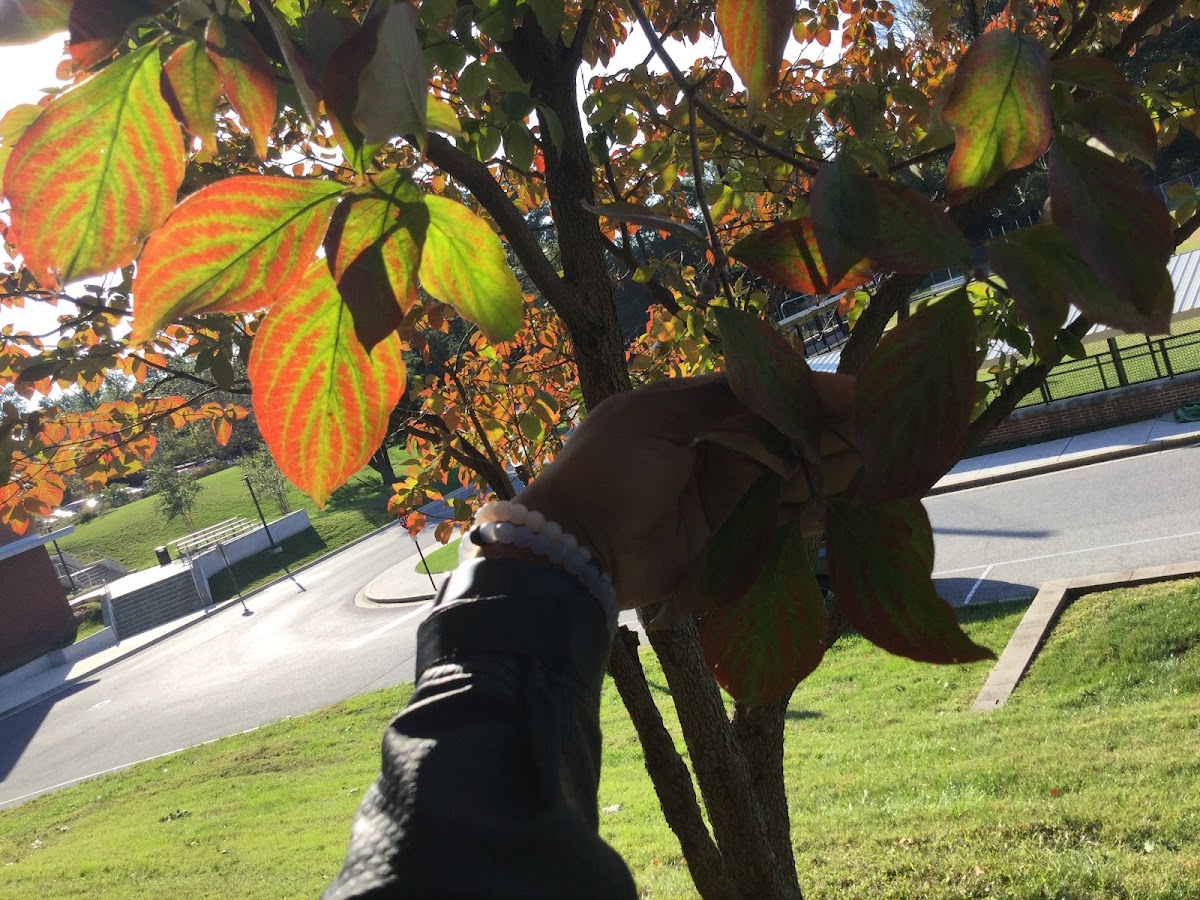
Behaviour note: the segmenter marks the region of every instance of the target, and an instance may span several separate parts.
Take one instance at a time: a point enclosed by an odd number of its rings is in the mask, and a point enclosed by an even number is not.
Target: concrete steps
[[[113,598],[111,602],[114,624],[118,636],[122,639],[158,626],[184,615],[201,610],[204,604],[196,589],[190,570],[185,570],[177,574]]]

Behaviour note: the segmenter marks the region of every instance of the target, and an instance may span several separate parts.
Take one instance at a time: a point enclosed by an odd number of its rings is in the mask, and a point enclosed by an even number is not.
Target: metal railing
[[[185,536],[177,540],[168,543],[167,547],[174,547],[179,558],[188,559],[204,551],[254,530],[258,526],[246,519],[238,517],[229,519]]]
[[[1200,370],[1200,331],[1158,338],[1146,338],[1142,342],[1121,346],[1116,339],[1109,339],[1105,350],[1091,353],[1083,359],[1066,361],[1052,369],[1041,388],[1029,394],[1018,404],[1018,408],[1070,398]],[[999,392],[1001,385],[995,378],[989,383],[989,402]]]

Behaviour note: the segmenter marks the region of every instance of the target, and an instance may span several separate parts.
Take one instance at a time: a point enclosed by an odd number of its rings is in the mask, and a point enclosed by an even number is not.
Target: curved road
[[[354,594],[376,575],[415,552],[405,532],[392,527],[252,597],[248,617],[235,605],[30,707],[0,719],[0,807],[89,776],[311,710],[361,692],[412,679],[416,631],[425,607],[365,609],[353,605]],[[1190,447],[938,496],[926,501],[935,529],[937,553],[935,576],[942,594],[956,604],[1031,595],[1044,580],[1200,558],[1200,447]]]

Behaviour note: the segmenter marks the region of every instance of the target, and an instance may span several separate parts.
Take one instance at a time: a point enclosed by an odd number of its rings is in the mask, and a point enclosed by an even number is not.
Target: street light
[[[270,543],[269,552],[274,553],[282,552],[282,547],[276,544],[274,540],[254,490],[249,476],[244,474],[243,479],[248,489],[266,534]]]

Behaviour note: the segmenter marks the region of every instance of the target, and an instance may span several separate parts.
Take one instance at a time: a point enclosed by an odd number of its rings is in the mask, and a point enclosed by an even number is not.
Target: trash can
[[[168,548],[165,546],[155,547],[155,554],[160,566],[168,566],[172,562]]]

